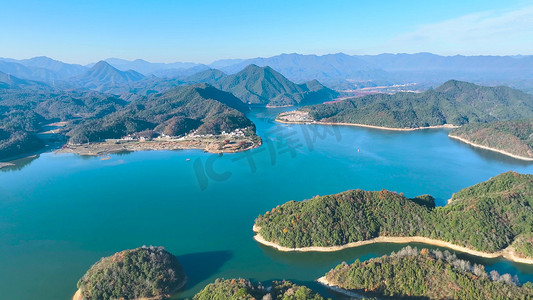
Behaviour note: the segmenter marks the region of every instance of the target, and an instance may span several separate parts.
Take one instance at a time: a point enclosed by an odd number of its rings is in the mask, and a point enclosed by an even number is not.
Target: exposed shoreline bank
[[[54,152],[57,153],[72,153],[80,155],[93,156],[101,156],[109,154],[124,152],[145,151],[170,150],[183,150],[196,149],[203,150],[210,153],[233,153],[250,150],[260,146],[262,142],[261,140],[255,141],[247,138],[243,139],[226,139],[230,141],[225,144],[225,138],[218,137],[217,139],[209,140],[195,139],[187,140],[165,141],[132,141],[116,143],[110,142],[95,143],[87,145],[69,145]],[[241,142],[250,144],[242,148]]]
[[[354,242],[339,246],[321,247],[316,246],[297,248],[292,248],[281,246],[273,242],[267,241],[258,233],[259,229],[254,224],[254,232],[256,232],[254,239],[261,244],[275,248],[280,251],[287,252],[332,252],[346,249],[356,247],[378,243],[421,243],[446,248],[471,255],[486,258],[495,258],[502,257],[511,261],[526,264],[533,264],[533,258],[523,258],[516,255],[514,248],[511,246],[497,252],[490,253],[476,250],[439,240],[419,236],[409,237],[379,237],[369,240]]]
[[[412,128],[398,128],[370,125],[354,123],[339,123],[333,122],[311,121],[288,121],[279,119],[275,119],[276,122],[288,124],[308,124],[329,125],[352,126],[368,128],[384,130],[395,131],[411,131],[429,129],[441,129],[445,128],[450,129],[461,127],[460,126],[449,124],[433,126],[422,127]]]
[[[4,167],[13,166],[15,166],[15,164],[10,162],[0,162],[0,169]]]
[[[327,288],[333,291],[355,299],[364,299],[365,297],[364,295],[344,289],[329,282],[326,278],[326,276],[319,277],[316,281]]]
[[[453,139],[455,139],[471,146],[491,151],[499,153],[516,159],[528,161],[533,161],[533,158],[526,157],[513,154],[504,150],[501,150],[478,144],[477,144],[466,139],[461,137],[449,134],[448,136]]]

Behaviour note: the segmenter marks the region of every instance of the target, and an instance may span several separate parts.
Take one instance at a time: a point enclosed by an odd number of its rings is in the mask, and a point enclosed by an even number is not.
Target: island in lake
[[[259,283],[254,283],[245,279],[217,279],[215,282],[208,285],[201,291],[194,296],[193,300],[231,299],[236,299],[251,300],[256,299],[273,300],[277,299],[282,300],[326,300],[322,296],[305,286],[295,284],[289,281],[273,281],[269,286],[265,287]]]
[[[75,300],[118,299],[146,299],[157,300],[171,297],[186,284],[187,278],[176,257],[161,247],[155,247],[151,246],[122,251],[111,256],[102,258],[89,269],[78,282],[78,290],[73,298]]]
[[[520,174],[513,172],[507,172],[494,177],[486,181],[464,189],[454,194],[447,205],[435,208],[434,200],[429,194],[410,199],[401,194],[385,190],[375,191],[352,190],[333,195],[319,196],[302,202],[290,201],[267,212],[256,219],[254,229],[257,233],[255,239],[261,243],[271,246],[283,251],[332,251],[379,242],[393,242],[397,243],[420,242],[445,247],[483,257],[504,257],[511,260],[524,263],[533,263],[533,175]]]
[[[408,246],[395,253],[385,256],[370,259],[363,262],[357,260],[352,264],[343,263],[334,268],[318,281],[333,290],[355,298],[367,297],[385,298],[446,299],[529,299],[533,294],[533,285],[529,281],[520,287],[517,278],[507,274],[500,275],[497,271],[486,272],[483,266],[459,259],[454,255],[446,251],[423,249],[419,251]]]
[[[471,123],[483,123],[527,119],[533,119],[533,96],[518,90],[503,86],[493,87],[479,86],[471,83],[451,80],[438,87],[421,93],[403,92],[392,94],[376,94],[329,103],[307,106],[295,111],[278,114],[277,121],[288,123],[307,123],[349,125],[369,127],[393,130],[412,130],[428,128],[455,127]]]

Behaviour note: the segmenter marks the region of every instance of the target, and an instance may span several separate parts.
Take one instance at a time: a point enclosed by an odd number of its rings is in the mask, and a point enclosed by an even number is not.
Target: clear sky
[[[284,53],[321,54],[341,52],[352,54],[404,53],[429,52],[445,55],[476,55],[480,54],[495,55],[533,54],[533,1],[474,0],[449,1],[361,0],[286,1],[270,0],[226,1],[191,0],[187,1],[85,0],[0,0],[0,57],[25,58],[43,55],[68,62],[84,64],[111,57],[130,59],[142,58],[154,62],[188,61],[206,63],[225,58],[248,58],[260,56],[266,57]]]

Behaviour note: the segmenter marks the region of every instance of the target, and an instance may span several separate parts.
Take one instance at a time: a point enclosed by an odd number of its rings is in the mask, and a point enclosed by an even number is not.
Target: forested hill
[[[213,85],[225,91],[230,92],[245,103],[258,105],[281,106],[316,103],[330,100],[338,95],[336,92],[325,87],[315,80],[304,84],[295,84],[273,69],[269,67],[259,67],[255,65],[249,65],[241,71],[235,74],[223,77],[218,80]]]
[[[328,104],[321,104],[302,108],[301,110],[309,113],[310,119],[317,121],[339,123],[349,123],[369,125],[393,128],[415,128],[448,124],[457,125],[479,122],[487,122],[529,119],[533,118],[533,96],[508,87],[487,87],[465,82],[450,80],[435,89],[420,93],[375,94]]]
[[[269,287],[265,287],[260,284],[253,283],[245,279],[217,279],[215,282],[208,285],[201,291],[194,296],[193,300],[231,299],[250,300],[256,299],[289,300],[326,300],[321,295],[304,286],[295,284],[288,281],[273,281]]]
[[[472,143],[508,153],[517,156],[528,159],[533,159],[533,121],[508,121],[506,122],[498,122],[486,124],[468,124],[459,128],[454,129],[450,132],[450,136],[458,137]]]
[[[483,266],[459,259],[454,255],[446,251],[424,249],[420,251],[409,246],[388,256],[373,258],[363,262],[356,260],[351,266],[344,263],[329,271],[325,276],[328,283],[346,290],[369,296],[397,298],[422,299],[529,299],[533,296],[533,284],[528,282],[522,286],[518,285],[518,279],[507,274],[500,275],[497,271],[486,272]]]
[[[26,80],[21,80],[9,75],[11,84],[9,88],[0,88],[0,159],[37,151],[43,147],[45,143],[37,137],[36,133],[42,130],[43,125],[55,122],[78,120],[85,118],[98,118],[122,109],[127,103],[115,96],[86,91],[56,91],[46,85]]]
[[[185,284],[186,278],[183,269],[175,256],[168,252],[162,247],[143,247],[119,252],[109,257],[102,258],[89,269],[78,282],[77,286],[82,297],[77,299],[161,299],[169,297],[176,293]]]
[[[206,84],[199,84],[188,86],[176,87],[164,93],[151,95],[145,99],[134,101],[121,110],[98,119],[87,119],[76,126],[69,134],[71,144],[102,141],[106,139],[120,138],[132,134],[151,135],[165,134],[171,136],[178,136],[195,131],[199,134],[218,134],[223,131],[230,132],[239,128],[248,128],[247,134],[255,136],[255,125],[242,113],[249,109],[242,102],[230,93],[224,92]]]
[[[507,172],[492,178],[487,181],[462,190],[453,195],[451,203],[443,207],[433,208],[433,198],[427,195],[409,199],[400,194],[384,190],[375,192],[354,190],[333,195],[321,196],[300,202],[290,201],[257,218],[255,225],[260,228],[259,233],[264,239],[285,247],[295,248],[317,246],[336,246],[371,239],[377,237],[399,237],[420,236],[441,240],[476,250],[488,252],[496,252],[512,245],[521,256],[533,258],[533,175],[525,175],[512,172]]]

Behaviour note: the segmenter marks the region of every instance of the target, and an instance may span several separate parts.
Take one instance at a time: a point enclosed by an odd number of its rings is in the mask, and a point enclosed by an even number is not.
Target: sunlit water
[[[255,243],[251,228],[257,215],[289,200],[298,200],[358,188],[368,190],[387,189],[404,193],[408,197],[430,193],[443,206],[454,192],[509,170],[533,174],[533,165],[495,153],[474,148],[448,138],[446,130],[428,130],[412,132],[393,132],[353,127],[287,125],[274,123],[273,118],[279,110],[254,110],[250,115],[264,141],[262,147],[244,153],[217,155],[196,151],[153,151],[114,155],[109,160],[47,153],[34,160],[22,160],[17,167],[0,170],[0,299],[70,299],[76,290],[76,282],[90,266],[100,258],[122,250],[147,245],[161,245],[178,257],[189,276],[189,283],[179,298],[190,297],[217,277],[231,278],[241,277],[259,281],[286,279],[310,285],[330,297],[334,297],[313,281],[340,262],[373,257],[396,251],[405,245],[377,244],[331,253],[282,253]],[[518,275],[521,281],[533,280],[533,267],[500,259],[483,259],[467,257],[492,269]]]

